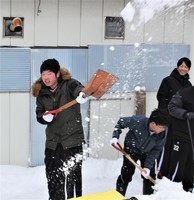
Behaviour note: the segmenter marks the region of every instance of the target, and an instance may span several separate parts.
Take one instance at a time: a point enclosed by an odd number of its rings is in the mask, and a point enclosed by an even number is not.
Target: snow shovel
[[[104,95],[108,90],[108,89],[112,87],[118,79],[119,78],[105,71],[98,69],[94,75],[92,77],[88,83],[84,88],[82,91],[88,96],[92,96],[98,99]],[[74,100],[70,102],[58,108],[59,109],[49,111],[45,113],[45,115],[52,114],[56,117],[58,113],[72,106],[78,102],[75,100]]]
[[[117,146],[113,144],[112,145],[113,147],[123,153],[124,156],[136,167],[142,172],[146,172],[143,168],[134,161],[129,154],[126,153],[119,143],[117,143]],[[151,176],[147,176],[147,177],[155,186],[156,182]]]

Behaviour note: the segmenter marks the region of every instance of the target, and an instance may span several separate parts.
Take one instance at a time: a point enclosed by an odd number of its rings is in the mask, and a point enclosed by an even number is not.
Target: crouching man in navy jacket
[[[165,130],[170,123],[170,117],[166,111],[161,109],[155,109],[151,114],[149,118],[142,116],[121,117],[117,123],[114,130],[110,143],[116,145],[121,134],[123,129],[127,128],[128,131],[125,137],[124,145],[124,149],[126,153],[130,154],[131,158],[135,161],[139,160],[146,173],[142,172],[143,184],[143,194],[152,194],[153,192],[152,185],[154,184],[146,177],[150,175],[154,180],[156,176],[155,171],[155,161],[158,157],[165,143],[166,137]],[[123,155],[123,165],[121,169],[121,173],[118,178],[116,184],[116,190],[124,196],[127,189],[128,183],[132,181],[132,177],[135,171],[135,166]]]

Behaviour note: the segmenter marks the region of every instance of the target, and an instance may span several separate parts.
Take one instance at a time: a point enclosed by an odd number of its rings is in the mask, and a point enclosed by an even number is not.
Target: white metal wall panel
[[[34,26],[35,4],[35,0],[12,0],[11,3],[11,7],[10,11],[11,11],[10,15],[5,16],[7,17],[11,16],[18,17],[24,17],[24,24],[23,22],[24,27],[23,38],[12,38],[14,39],[10,40],[11,46],[23,46],[27,47],[35,45],[34,44]]]
[[[34,33],[35,41],[34,46],[57,46],[58,32],[58,1],[54,0],[42,0],[40,1],[41,3],[39,8],[41,11],[37,16],[37,10],[39,1],[38,0],[36,0],[36,12],[34,13],[35,17],[35,24]]]
[[[183,41],[186,44],[191,44],[191,46],[194,42],[194,18],[193,20],[194,16],[193,18],[194,14],[194,7],[192,11],[192,9],[187,9],[189,10],[186,9],[184,13],[185,13],[184,20],[184,26]],[[191,48],[191,49],[194,54],[193,48]],[[194,58],[194,56],[190,56],[192,57]],[[194,59],[192,60],[194,61]]]
[[[19,165],[28,166],[29,151],[30,137],[30,114],[29,110],[30,106],[30,102],[29,93],[11,93],[10,96],[10,114],[9,118],[10,138],[10,164],[14,164]]]
[[[1,29],[0,34],[0,42],[1,40],[0,44],[2,45],[9,46],[10,44],[10,38],[3,38],[3,17],[7,17],[11,15],[10,10],[10,1],[2,0],[0,0],[0,24],[1,26],[0,31]]]
[[[166,13],[165,14],[165,26],[164,33],[165,31],[164,38],[164,43],[181,43],[185,41],[183,41],[184,25],[185,22],[184,17],[185,13],[182,11],[177,9],[177,13],[173,8],[171,9],[167,9]],[[180,34],[177,34],[178,33]]]
[[[135,14],[133,21],[134,22],[128,23],[126,21],[125,28],[126,26],[125,31],[125,43],[130,44],[134,44],[143,43],[145,34],[144,31],[144,24],[142,23],[138,23],[139,21],[139,17],[136,15]]]
[[[0,93],[0,164],[9,164],[10,162],[10,94],[8,93]]]
[[[81,46],[86,46],[89,44],[101,43],[103,36],[104,38],[102,23],[103,25],[103,21],[102,17],[103,13],[102,7],[103,9],[103,1],[101,0],[95,1],[97,0],[82,0],[81,11],[82,9],[81,24],[81,30],[80,34],[81,38]]]
[[[158,43],[163,43],[164,38],[164,34],[165,20],[164,22],[165,16],[165,12],[163,11],[160,12],[155,14],[153,18],[148,21],[149,22],[145,23],[144,34],[143,33],[144,38],[143,39],[143,43],[154,44],[152,43],[160,44]]]
[[[97,101],[95,100],[91,100],[90,103],[90,123],[89,121],[90,127],[89,141],[90,153],[90,157],[100,158],[113,159],[117,158],[122,155],[120,154],[111,147],[110,146],[109,142],[112,137],[112,134],[114,130],[114,127],[121,116],[130,116],[134,114],[135,112],[135,104],[134,106],[135,99],[133,94],[128,93],[123,96],[117,96],[117,97],[113,94],[108,94],[104,95],[101,99]],[[125,135],[126,131],[124,130],[119,140],[122,145],[125,137]]]
[[[1,109],[0,116],[1,123],[0,132],[0,155],[1,157],[0,164],[14,164],[24,166],[28,166],[29,150],[29,139],[30,133],[29,126],[30,128],[29,111],[29,93],[0,93],[0,111]]]
[[[59,23],[58,30],[59,28],[58,35],[58,46],[80,46],[80,33],[81,25],[80,27],[81,19],[81,10],[80,8],[81,4],[79,0],[59,0],[59,18],[58,25]]]

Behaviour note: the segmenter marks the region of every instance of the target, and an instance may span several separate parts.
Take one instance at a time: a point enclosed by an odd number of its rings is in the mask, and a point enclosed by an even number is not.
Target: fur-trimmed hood
[[[31,91],[32,95],[35,97],[37,97],[38,96],[43,84],[44,84],[41,77],[37,79],[32,86]],[[63,68],[61,68],[60,71],[61,75],[63,80],[67,80],[71,79],[71,75],[69,71],[67,69]]]

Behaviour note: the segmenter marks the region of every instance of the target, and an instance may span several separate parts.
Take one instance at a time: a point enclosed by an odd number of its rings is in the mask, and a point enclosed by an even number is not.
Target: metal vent
[[[107,16],[105,19],[105,39],[124,39],[124,31],[125,25],[124,21],[122,17],[115,17]]]
[[[23,29],[24,19],[23,17],[3,17],[3,37],[23,37],[23,31],[24,33]],[[19,25],[17,20],[21,21]]]

